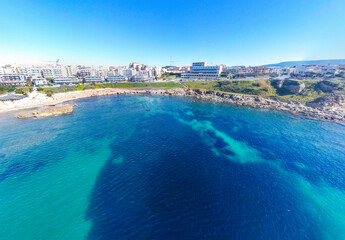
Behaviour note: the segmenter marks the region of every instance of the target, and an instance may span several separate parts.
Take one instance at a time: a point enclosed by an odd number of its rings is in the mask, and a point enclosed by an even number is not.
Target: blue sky
[[[207,61],[214,64],[241,65],[257,65],[292,60],[335,59],[345,58],[345,0],[339,0],[228,0],[192,1],[125,0],[111,1],[101,0],[97,1],[85,0],[76,1],[70,0],[3,0],[0,9],[0,63],[24,63],[48,61],[58,59],[67,64],[125,65],[133,61],[160,66],[168,65],[171,57],[176,61],[176,65],[189,65],[194,61]]]

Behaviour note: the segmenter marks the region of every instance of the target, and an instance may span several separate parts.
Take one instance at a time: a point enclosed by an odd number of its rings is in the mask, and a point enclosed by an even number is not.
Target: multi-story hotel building
[[[61,84],[76,83],[80,82],[79,81],[78,78],[74,77],[62,77],[58,78],[54,78],[53,81],[54,83]]]
[[[54,67],[42,68],[41,71],[44,78],[56,78],[67,77],[66,69],[61,67],[62,66],[58,66]]]
[[[29,76],[36,77],[42,77],[41,69],[39,68],[30,68],[30,71]]]
[[[104,82],[105,80],[105,78],[100,76],[85,76],[84,79],[85,82]]]
[[[192,64],[191,70],[190,72],[182,73],[181,76],[182,78],[187,79],[197,79],[210,80],[214,80],[218,79],[222,70],[222,66],[217,65],[213,66],[209,66],[207,62],[196,62]]]
[[[2,74],[4,75],[0,75],[0,85],[5,86],[25,86],[26,82],[26,76],[22,74]]]

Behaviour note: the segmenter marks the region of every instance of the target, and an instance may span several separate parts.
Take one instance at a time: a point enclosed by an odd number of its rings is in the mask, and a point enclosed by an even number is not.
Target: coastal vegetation
[[[4,94],[8,92],[11,92],[15,91],[15,87],[9,86],[0,86],[0,94]]]
[[[311,102],[330,93],[336,93],[345,94],[345,82],[339,81],[316,81],[274,80],[260,79],[262,80],[237,80],[215,81],[193,81],[181,82],[190,89],[195,89],[212,91],[224,93],[241,94],[253,96],[268,97],[277,97],[282,99],[291,100],[302,102]],[[91,89],[112,88],[160,88],[169,89],[180,88],[184,87],[180,83],[174,82],[135,83],[131,83],[111,83],[76,85],[72,86],[68,85],[63,85],[55,87],[43,88],[38,88],[38,92],[46,93],[49,97],[56,93],[75,91],[79,91]]]
[[[19,88],[15,89],[15,93],[18,94],[27,94],[33,91],[33,88],[29,87],[25,87],[23,88]]]
[[[171,82],[157,82],[153,83],[113,83],[95,84],[71,86],[67,85],[62,85],[57,87],[43,88],[38,89],[40,92],[45,93],[50,93],[50,94],[66,92],[92,89],[111,88],[164,88],[166,89],[181,88],[181,86],[179,83]]]
[[[181,77],[181,74],[177,73],[171,73],[167,72],[163,74],[162,75],[161,77],[157,77],[157,79],[166,80],[172,80],[178,77]]]
[[[13,86],[0,86],[0,94],[5,94],[11,92],[15,92],[17,94],[27,94],[33,91],[33,88],[31,87],[23,87],[21,88]]]
[[[246,94],[250,95],[269,96],[274,95],[275,93],[272,88],[266,80],[262,80],[258,81],[204,81],[188,82],[184,82],[185,85],[192,89],[198,89],[216,91],[231,93]]]
[[[203,81],[187,82],[183,82],[188,88],[192,89],[196,89],[216,91],[227,93],[244,94],[248,95],[252,95],[264,97],[276,97],[303,102],[307,102],[312,101],[327,94],[331,92],[341,93],[345,93],[345,82],[337,81],[327,81],[321,82],[325,85],[330,87],[323,87],[320,81],[289,81],[290,84],[303,85],[300,92],[296,93],[292,93],[279,88],[277,81],[285,81],[281,80],[258,80],[254,81],[250,80],[242,80],[240,81]]]

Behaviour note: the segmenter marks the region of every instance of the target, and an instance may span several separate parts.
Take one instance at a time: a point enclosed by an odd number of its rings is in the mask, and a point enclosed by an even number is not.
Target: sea
[[[205,239],[306,239],[345,240],[345,126],[335,123],[307,119],[282,112],[247,108],[180,97],[137,95],[116,95],[81,99],[70,102],[79,104],[73,114],[48,118],[23,120],[14,118],[14,113],[0,114],[0,240],[116,239],[182,240]]]

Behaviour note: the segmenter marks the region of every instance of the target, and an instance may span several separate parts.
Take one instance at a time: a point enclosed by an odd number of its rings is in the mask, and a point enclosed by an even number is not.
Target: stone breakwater
[[[260,97],[256,96],[232,94],[210,91],[195,89],[171,89],[149,88],[128,89],[114,88],[107,89],[96,89],[63,93],[54,94],[53,97],[48,97],[43,94],[33,92],[28,98],[12,102],[0,103],[0,112],[6,112],[11,111],[57,104],[82,98],[120,94],[146,94],[172,96],[186,96],[198,99],[234,104],[234,105],[283,111],[285,111],[310,118],[345,123],[345,96],[341,95],[331,94],[310,103],[304,103],[288,100],[284,100],[272,97]]]

